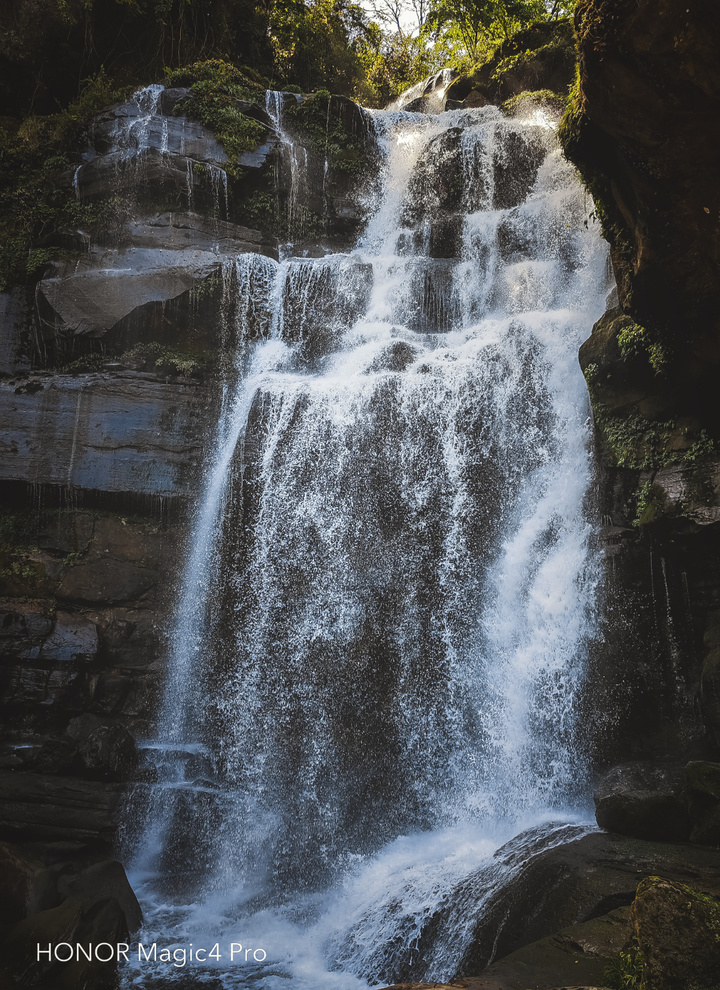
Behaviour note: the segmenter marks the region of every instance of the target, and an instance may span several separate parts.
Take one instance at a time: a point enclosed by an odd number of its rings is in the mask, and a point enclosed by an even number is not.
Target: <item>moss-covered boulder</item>
[[[642,990],[715,990],[720,984],[720,905],[715,899],[702,894],[683,884],[657,877],[649,877],[640,883],[631,910],[634,931],[642,962]]]

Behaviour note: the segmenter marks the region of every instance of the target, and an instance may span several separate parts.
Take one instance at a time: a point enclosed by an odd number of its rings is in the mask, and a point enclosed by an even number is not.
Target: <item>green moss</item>
[[[258,75],[255,71],[245,67],[239,68],[229,61],[218,59],[212,59],[197,62],[174,69],[165,69],[165,80],[167,85],[173,87],[191,87],[204,83],[211,87],[241,99],[252,101],[263,98],[265,90],[269,87],[269,81]]]
[[[123,364],[138,370],[165,375],[177,375],[193,378],[202,377],[213,365],[217,356],[208,351],[197,353],[191,353],[167,346],[155,341],[139,343],[116,357],[112,358],[113,363]],[[89,354],[69,363],[61,369],[66,373],[85,373],[103,370],[109,360],[106,354]]]
[[[613,415],[597,398],[586,370],[586,376],[593,408],[595,424],[603,450],[611,463],[618,467],[639,470],[656,470],[682,460],[682,454],[674,447],[678,439],[678,430],[675,421],[654,421],[645,419],[636,413],[625,416]]]
[[[530,106],[549,106],[557,112],[562,112],[567,104],[568,96],[546,89],[536,90],[525,91],[505,101],[501,106],[502,112],[510,116]]]
[[[0,548],[6,551],[14,551],[20,549],[27,551],[37,549],[37,521],[34,514],[25,512],[21,513],[2,508],[0,512]]]
[[[247,116],[238,106],[238,101],[263,101],[265,90],[244,72],[228,62],[216,59],[197,63],[174,70],[167,70],[167,83],[172,86],[190,86],[191,96],[177,105],[175,111],[198,120],[214,132],[230,160],[229,173],[240,179],[243,173],[237,170],[236,161],[244,152],[256,149],[265,135],[265,129],[255,120]]]
[[[539,47],[522,51],[500,59],[496,64],[490,79],[495,82],[500,82],[509,73],[515,70],[526,70],[536,62],[563,55],[569,54],[574,62],[574,50],[564,45],[559,45],[554,41]]]

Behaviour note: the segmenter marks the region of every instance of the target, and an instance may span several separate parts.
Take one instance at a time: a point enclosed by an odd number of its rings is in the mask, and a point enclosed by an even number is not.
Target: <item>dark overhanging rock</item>
[[[614,766],[602,779],[595,792],[596,818],[599,826],[609,831],[649,840],[683,841],[689,839],[690,825],[687,806],[683,796],[684,775],[682,766],[639,762]]]
[[[682,421],[690,433],[705,429],[711,438],[720,437],[720,415],[716,400],[716,379],[720,356],[720,237],[716,220],[720,212],[720,196],[716,179],[720,162],[720,100],[716,53],[720,37],[720,26],[713,0],[702,0],[691,8],[681,0],[640,0],[636,3],[607,3],[602,0],[580,0],[575,17],[580,57],[580,85],[559,131],[567,156],[577,165],[595,201],[596,211],[610,245],[622,312],[636,322],[637,338],[648,353],[658,357],[648,392],[646,374],[637,375],[645,409],[635,410],[649,420]],[[606,355],[611,379],[623,370]]]

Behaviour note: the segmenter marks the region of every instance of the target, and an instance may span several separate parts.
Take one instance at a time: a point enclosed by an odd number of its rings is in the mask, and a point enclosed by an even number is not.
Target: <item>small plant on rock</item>
[[[610,990],[640,990],[642,978],[642,959],[638,946],[632,945],[612,959],[604,971],[603,978]]]

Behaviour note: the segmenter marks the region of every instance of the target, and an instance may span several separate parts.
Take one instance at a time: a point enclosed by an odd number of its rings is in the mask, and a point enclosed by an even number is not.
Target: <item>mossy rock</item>
[[[631,316],[617,307],[607,311],[594,327],[592,334],[580,348],[579,358],[593,407],[595,425],[605,459],[610,465],[640,470],[654,470],[674,464],[696,464],[714,453],[714,441],[701,429],[702,421],[692,403],[692,394],[687,382],[673,373],[670,353],[654,332],[637,324]]]
[[[500,104],[522,93],[544,90],[561,95],[568,92],[575,78],[577,57],[572,25],[569,18],[557,21],[538,23],[514,35],[495,50],[490,59],[470,72],[460,75],[447,90],[446,96],[448,100],[463,101],[472,91],[480,94],[492,103]]]
[[[555,114],[561,114],[566,107],[568,100],[567,94],[556,93],[548,89],[537,90],[524,91],[504,102],[501,108],[506,115],[514,117],[520,117],[540,108],[548,109]]]
[[[651,990],[717,990],[720,985],[720,907],[716,900],[686,885],[654,876],[640,882],[631,910],[634,931],[642,963],[642,989]]]

